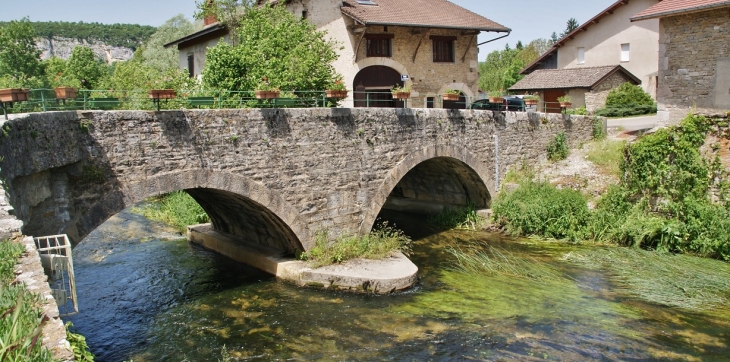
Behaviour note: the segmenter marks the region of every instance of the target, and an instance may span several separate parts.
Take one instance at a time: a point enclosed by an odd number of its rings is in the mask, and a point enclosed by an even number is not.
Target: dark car
[[[471,109],[485,110],[504,111],[525,111],[528,109],[525,105],[522,96],[505,96],[503,102],[499,103],[495,103],[489,102],[489,99],[483,99],[475,101],[468,107]]]

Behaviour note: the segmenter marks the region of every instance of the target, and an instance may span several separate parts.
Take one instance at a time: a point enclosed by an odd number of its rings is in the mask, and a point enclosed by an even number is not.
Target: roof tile
[[[486,31],[509,32],[510,29],[446,0],[371,0],[378,5],[367,5],[359,4],[354,0],[344,0],[341,9],[342,13],[355,19],[367,25],[398,25],[443,28],[469,29]]]
[[[621,71],[634,79],[637,84],[641,82],[635,76],[619,65],[612,66],[584,67],[577,68],[557,69],[544,69],[536,70],[525,77],[510,88],[511,91],[555,89],[592,88],[602,80],[616,71]]]
[[[730,6],[730,0],[663,0],[657,4],[637,14],[631,18],[632,21],[643,20],[681,14],[686,13],[712,9],[721,7]]]

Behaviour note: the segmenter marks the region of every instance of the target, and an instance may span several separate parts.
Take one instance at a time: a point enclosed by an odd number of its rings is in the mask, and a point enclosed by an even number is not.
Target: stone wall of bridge
[[[510,165],[524,160],[531,162],[545,158],[547,144],[560,132],[564,131],[571,146],[592,138],[593,118],[555,114],[429,109],[246,109],[224,110],[56,112],[21,115],[2,124],[0,138],[1,174],[18,217],[25,222],[23,232],[28,235],[68,234],[75,243],[116,212],[148,197],[178,190],[187,190],[210,215],[215,229],[290,253],[311,248],[316,230],[328,229],[331,234],[368,232],[389,196],[459,206],[471,202],[485,207],[496,190],[498,181]]]

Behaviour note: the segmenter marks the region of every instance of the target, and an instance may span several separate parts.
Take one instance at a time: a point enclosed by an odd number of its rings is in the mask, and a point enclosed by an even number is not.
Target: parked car
[[[525,111],[529,109],[529,107],[526,107],[523,100],[521,94],[516,96],[505,96],[502,103],[495,103],[489,102],[489,99],[483,99],[477,100],[471,103],[469,107],[471,109],[485,110],[506,111]]]

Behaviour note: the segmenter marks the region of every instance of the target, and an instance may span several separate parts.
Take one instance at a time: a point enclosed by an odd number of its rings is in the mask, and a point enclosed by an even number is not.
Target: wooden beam
[[[477,35],[478,34],[473,34],[468,44],[463,56],[462,57],[461,62],[464,63],[465,61],[466,56],[471,47],[474,42],[475,38]]]
[[[428,29],[423,35],[420,39],[418,44],[415,50],[412,58],[412,62],[415,63],[416,58],[421,45],[424,39],[430,35],[431,29]]]
[[[356,63],[358,60],[359,51],[362,41],[363,40],[366,33],[367,32],[363,31],[357,44],[357,46],[354,55],[354,62]]]

